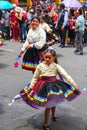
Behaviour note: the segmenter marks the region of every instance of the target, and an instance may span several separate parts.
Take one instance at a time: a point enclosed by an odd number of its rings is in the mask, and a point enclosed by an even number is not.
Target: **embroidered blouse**
[[[33,77],[30,84],[30,88],[33,88],[34,86],[40,78],[44,76],[48,77],[53,76],[57,76],[58,73],[60,73],[63,78],[68,82],[71,84],[75,81],[70,77],[72,76],[68,75],[66,71],[58,64],[54,63],[54,62],[49,65],[50,66],[46,65],[43,61],[42,63],[40,63],[37,67]]]
[[[38,27],[38,28],[34,30],[31,28],[30,29],[28,33],[27,38],[24,44],[23,43],[23,47],[20,49],[24,52],[29,44],[29,42],[33,42],[34,43],[30,46],[33,47],[34,45],[35,48],[40,49],[45,45],[46,41],[46,33],[42,28]]]

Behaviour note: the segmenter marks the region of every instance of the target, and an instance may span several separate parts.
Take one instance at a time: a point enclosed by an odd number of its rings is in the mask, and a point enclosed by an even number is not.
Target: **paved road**
[[[7,41],[3,41],[4,45],[0,47],[0,130],[40,130],[44,119],[43,112],[44,114],[44,109],[40,110],[36,110],[27,106],[20,100],[16,101],[10,109],[7,108],[7,105],[16,94],[28,83],[29,83],[32,77],[32,73],[28,71],[24,70],[21,69],[21,66],[15,69],[13,66],[13,64],[15,60],[15,58],[19,51],[22,46],[22,43],[18,43]],[[57,113],[59,117],[59,121],[54,123],[50,117],[50,124],[51,130],[55,129],[56,130],[87,130],[87,96],[87,92],[83,92],[77,99],[70,103],[64,103],[60,104],[57,108]],[[87,47],[84,47],[84,56],[76,55],[74,53],[75,48],[73,47],[59,48],[57,43],[54,47],[57,52],[59,58],[59,62],[65,69],[73,78],[79,85],[80,88],[87,88]],[[21,63],[22,57],[19,64],[21,65]]]

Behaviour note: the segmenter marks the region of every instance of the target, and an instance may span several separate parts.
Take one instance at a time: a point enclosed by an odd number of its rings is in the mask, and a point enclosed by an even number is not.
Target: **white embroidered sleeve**
[[[20,49],[24,52],[28,46],[29,42],[29,31],[25,42],[26,43],[24,43],[22,48]]]
[[[70,77],[72,76],[68,75],[66,71],[59,65],[57,65],[58,72],[60,73],[65,80],[71,84],[75,81]]]

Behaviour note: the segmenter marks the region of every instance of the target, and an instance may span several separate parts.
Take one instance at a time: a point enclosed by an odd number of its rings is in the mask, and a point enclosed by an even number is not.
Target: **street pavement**
[[[20,59],[18,68],[14,68],[13,64],[15,60],[16,56],[19,52],[21,47],[22,47],[23,43],[12,42],[7,40],[8,41],[5,41],[1,39],[3,41],[3,45],[1,46],[0,47],[0,130],[37,130],[42,129],[42,127],[44,119],[44,109],[39,110],[29,107],[22,102],[21,100],[17,100],[9,109],[7,106],[8,104],[15,95],[19,93],[22,88],[27,84],[29,83],[32,77],[33,76],[31,72],[26,70],[21,69],[21,66],[22,58]],[[65,46],[67,47],[63,48],[58,47],[58,43],[52,47],[56,50],[58,57],[58,59],[60,64],[75,81],[77,83],[78,83],[80,89],[83,90],[81,95],[76,99],[70,103],[66,102],[62,103],[58,106],[57,107],[57,114],[59,118],[59,122],[54,122],[50,115],[50,119],[49,122],[51,130],[87,130],[87,90],[86,92],[87,86],[87,47],[84,47],[84,55],[78,55],[74,54],[75,47]]]

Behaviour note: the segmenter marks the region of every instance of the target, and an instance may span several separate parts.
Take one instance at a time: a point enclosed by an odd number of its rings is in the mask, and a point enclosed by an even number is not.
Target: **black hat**
[[[61,3],[60,6],[61,7],[64,9],[65,8],[65,4],[63,3]]]

